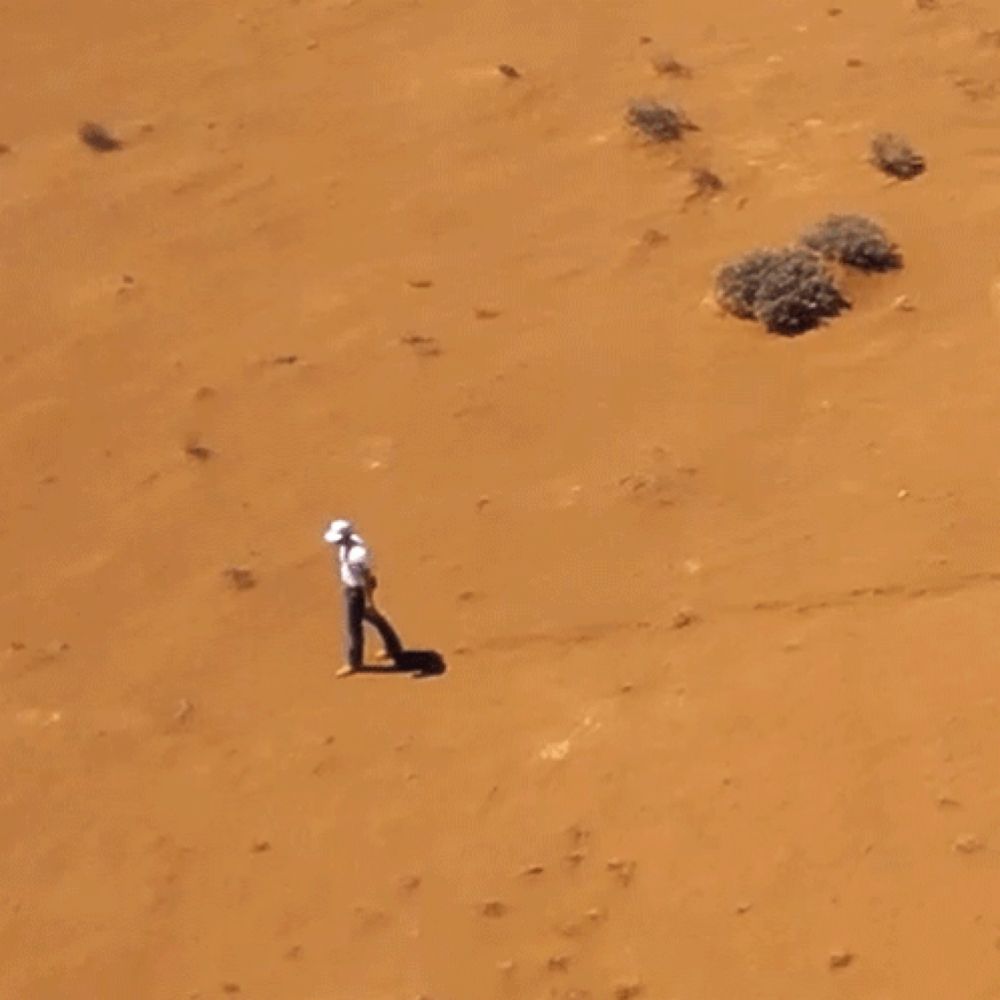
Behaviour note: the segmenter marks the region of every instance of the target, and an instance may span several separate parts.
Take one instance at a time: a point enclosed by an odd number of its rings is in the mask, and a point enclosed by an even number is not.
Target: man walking
[[[346,662],[336,673],[337,677],[349,676],[361,668],[364,661],[364,635],[363,625],[366,621],[377,629],[384,644],[386,657],[399,665],[403,654],[401,641],[389,622],[376,608],[374,598],[377,581],[372,569],[372,556],[363,539],[355,532],[350,520],[339,519],[332,522],[323,537],[325,542],[338,547],[340,579],[343,586],[345,606]]]

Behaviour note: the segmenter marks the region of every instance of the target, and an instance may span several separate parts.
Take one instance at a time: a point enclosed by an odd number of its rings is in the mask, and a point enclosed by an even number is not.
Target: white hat
[[[331,522],[326,532],[323,537],[324,541],[331,544],[339,544],[346,540],[353,532],[354,528],[352,523],[348,520],[344,519],[338,519]]]

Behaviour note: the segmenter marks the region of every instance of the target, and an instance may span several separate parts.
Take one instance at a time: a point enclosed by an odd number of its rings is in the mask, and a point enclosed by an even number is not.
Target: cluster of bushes
[[[854,215],[832,215],[802,233],[798,247],[754,250],[724,265],[716,274],[716,298],[722,307],[739,318],[758,320],[771,332],[790,336],[805,332],[838,315],[849,306],[829,267],[830,262],[869,272],[887,271],[902,266],[902,259],[898,249],[880,226],[865,217]]]

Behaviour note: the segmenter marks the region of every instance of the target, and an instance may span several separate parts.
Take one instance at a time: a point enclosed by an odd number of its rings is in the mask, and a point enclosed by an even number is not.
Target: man
[[[323,537],[325,542],[338,547],[340,579],[343,586],[345,605],[346,655],[347,662],[335,673],[337,677],[349,676],[361,668],[364,661],[364,622],[368,622],[378,630],[385,649],[383,656],[399,665],[403,654],[401,641],[389,622],[377,609],[374,602],[374,592],[377,586],[377,580],[372,570],[372,556],[364,541],[355,531],[350,521],[339,519],[332,522]]]

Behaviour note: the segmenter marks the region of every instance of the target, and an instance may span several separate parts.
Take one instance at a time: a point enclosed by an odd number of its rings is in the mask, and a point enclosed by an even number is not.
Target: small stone
[[[858,58],[849,58],[845,60],[845,65],[850,68],[860,68],[864,66],[864,64],[862,60]]]
[[[254,841],[251,847],[252,853],[264,853],[271,850],[271,843],[268,841],[263,839]]]
[[[564,973],[568,971],[570,960],[569,956],[561,954],[549,957],[546,963],[547,969],[552,972],[560,972]]]
[[[959,853],[966,854],[970,854],[977,853],[985,849],[985,845],[980,838],[972,834],[965,834],[958,837],[953,843],[953,850]]]
[[[505,63],[501,63],[496,67],[499,73],[509,79],[521,79],[521,73],[512,65]]]
[[[174,713],[173,717],[176,722],[182,724],[188,721],[194,712],[194,705],[188,699],[184,698],[179,701]]]
[[[855,956],[850,952],[846,950],[838,950],[830,953],[828,961],[831,970],[843,969],[849,966],[854,960]]]
[[[223,575],[234,589],[242,591],[254,588],[258,584],[253,571],[246,567],[234,566],[228,568],[223,571]]]
[[[402,877],[399,882],[400,889],[406,892],[414,892],[422,885],[422,878],[418,875],[410,874]]]
[[[492,899],[483,902],[479,908],[481,915],[492,918],[500,918],[507,914],[507,906],[501,901],[496,899]]]
[[[897,499],[902,500],[907,499],[910,495],[910,491],[904,488],[899,490],[897,494]]]
[[[637,980],[630,980],[617,983],[613,989],[613,994],[614,1000],[634,1000],[634,998],[639,997],[643,991],[643,985]]]
[[[500,973],[507,974],[513,972],[516,966],[514,961],[509,959],[498,961],[497,964],[497,968]]]
[[[12,148],[9,144],[5,143],[0,143],[0,155],[6,155],[12,153]]]
[[[608,861],[606,866],[609,871],[615,874],[619,882],[624,886],[629,885],[633,879],[637,867],[635,861],[613,858]]]
[[[911,299],[905,295],[900,295],[893,300],[891,307],[894,310],[904,312],[913,312],[916,308]]]
[[[476,507],[477,511],[482,511],[486,507],[490,505],[492,501],[488,495],[481,495],[476,501]]]
[[[521,875],[526,876],[536,876],[544,873],[545,869],[543,865],[535,863],[537,864],[530,864],[521,870]]]
[[[744,915],[750,911],[752,907],[752,903],[746,901],[737,904],[735,908],[735,913],[738,915]]]
[[[475,318],[479,320],[492,320],[499,317],[503,314],[498,310],[491,308],[476,308],[474,311]]]
[[[238,994],[242,991],[240,985],[234,982],[224,982],[222,985],[222,991],[227,994],[232,995]]]
[[[287,960],[295,960],[301,957],[303,949],[301,945],[294,945],[288,948],[284,954],[284,958]]]
[[[960,807],[960,802],[952,797],[947,795],[939,795],[936,800],[938,806],[944,808],[956,808]]]
[[[642,234],[639,240],[640,245],[648,247],[653,247],[661,245],[669,241],[669,236],[656,228],[648,228]]]
[[[409,279],[407,283],[412,288],[420,290],[424,290],[432,288],[434,285],[433,281],[429,279],[415,278],[417,279]]]
[[[116,137],[104,126],[96,122],[89,121],[83,123],[79,128],[77,133],[80,141],[96,152],[104,153],[121,150],[123,146],[122,142]]]
[[[689,609],[680,609],[674,615],[671,622],[672,629],[683,629],[697,623],[698,619],[697,615]]]
[[[671,76],[676,78],[687,79],[692,76],[691,69],[682,63],[669,53],[659,53],[651,59],[651,65],[654,71],[661,75]]]
[[[204,401],[213,398],[217,395],[217,391],[212,386],[201,386],[194,392],[194,399],[197,401]]]
[[[212,449],[202,444],[196,439],[191,439],[185,444],[184,451],[190,457],[202,462],[209,460],[215,454]]]
[[[306,50],[311,51],[316,50],[319,46],[319,41],[315,39],[311,39],[307,41],[306,46],[305,45]]]
[[[599,922],[605,918],[605,912],[599,908],[592,908],[587,911],[585,915],[588,920],[594,923]]]

